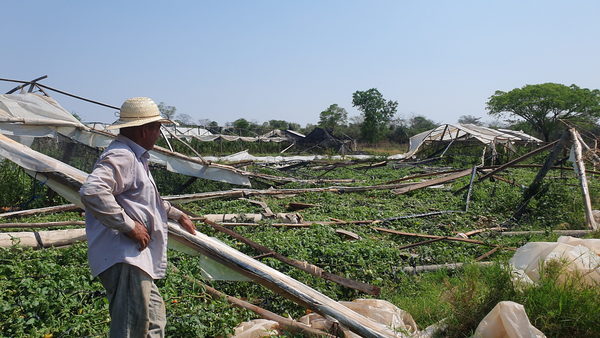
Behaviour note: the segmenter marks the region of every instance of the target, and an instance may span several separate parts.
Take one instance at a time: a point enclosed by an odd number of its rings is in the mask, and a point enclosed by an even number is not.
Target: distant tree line
[[[298,123],[282,120],[271,120],[261,123],[243,118],[238,119],[221,126],[215,121],[204,119],[194,122],[190,114],[178,113],[174,106],[169,106],[162,102],[158,105],[162,115],[166,118],[173,120],[184,126],[201,126],[214,133],[231,134],[243,136],[255,136],[264,134],[274,129],[291,130],[306,134],[310,133],[315,127],[323,128],[337,136],[355,139],[363,143],[374,144],[384,141],[395,143],[407,143],[410,137],[436,127],[440,124],[421,115],[414,115],[407,118],[397,117],[398,102],[385,99],[378,89],[373,88],[363,91],[357,91],[352,94],[352,105],[362,113],[358,116],[349,117],[346,109],[336,104],[332,104],[319,113],[319,120],[316,125],[308,124],[303,128]],[[549,141],[558,137],[563,125],[574,124],[598,134],[600,128],[597,124],[600,113],[600,90],[581,88],[575,85],[568,86],[554,83],[544,83],[516,88],[506,92],[498,90],[488,100],[486,106],[489,115],[493,118],[505,118],[487,124],[481,121],[482,117],[465,114],[459,117],[458,123],[520,130]]]

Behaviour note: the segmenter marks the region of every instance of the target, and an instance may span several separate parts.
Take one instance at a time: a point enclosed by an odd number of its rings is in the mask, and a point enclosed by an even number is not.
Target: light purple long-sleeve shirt
[[[88,242],[88,259],[93,276],[96,276],[116,263],[127,263],[138,267],[155,279],[163,278],[166,272],[167,262],[166,254],[167,238],[167,218],[177,220],[183,213],[161,199],[147,164],[149,156],[147,150],[123,135],[119,135],[102,154],[96,163],[94,169],[80,189],[80,196],[86,210],[86,231]],[[138,243],[125,235],[135,227],[134,220],[146,226],[151,238],[147,248],[140,252]]]

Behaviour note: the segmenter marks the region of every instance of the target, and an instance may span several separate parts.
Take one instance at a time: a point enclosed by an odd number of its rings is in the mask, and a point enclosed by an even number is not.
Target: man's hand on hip
[[[150,241],[150,236],[145,226],[139,222],[135,221],[134,220],[135,225],[134,229],[124,234],[136,242],[138,242],[140,251],[144,250],[148,245]]]
[[[179,219],[178,222],[185,230],[192,234],[196,234],[195,226],[187,214],[183,214]]]

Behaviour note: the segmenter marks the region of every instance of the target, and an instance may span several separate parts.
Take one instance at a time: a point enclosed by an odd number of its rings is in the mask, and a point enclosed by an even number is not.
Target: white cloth
[[[147,163],[149,155],[147,150],[126,137],[119,135],[99,158],[92,172],[80,189],[80,197],[86,209],[86,232],[88,239],[88,257],[92,274],[96,276],[116,263],[127,263],[138,267],[155,279],[164,278],[166,270],[167,217],[177,220],[183,213],[160,198],[154,181],[148,169]],[[125,235],[135,227],[134,219],[147,227],[151,239],[148,247],[139,252],[139,244]]]

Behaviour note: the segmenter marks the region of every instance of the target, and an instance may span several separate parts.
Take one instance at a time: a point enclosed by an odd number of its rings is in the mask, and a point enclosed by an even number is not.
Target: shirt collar
[[[147,150],[138,144],[127,137],[123,135],[119,134],[116,139],[121,142],[127,145],[134,153],[138,159],[139,159],[143,158],[148,159],[149,155]]]

